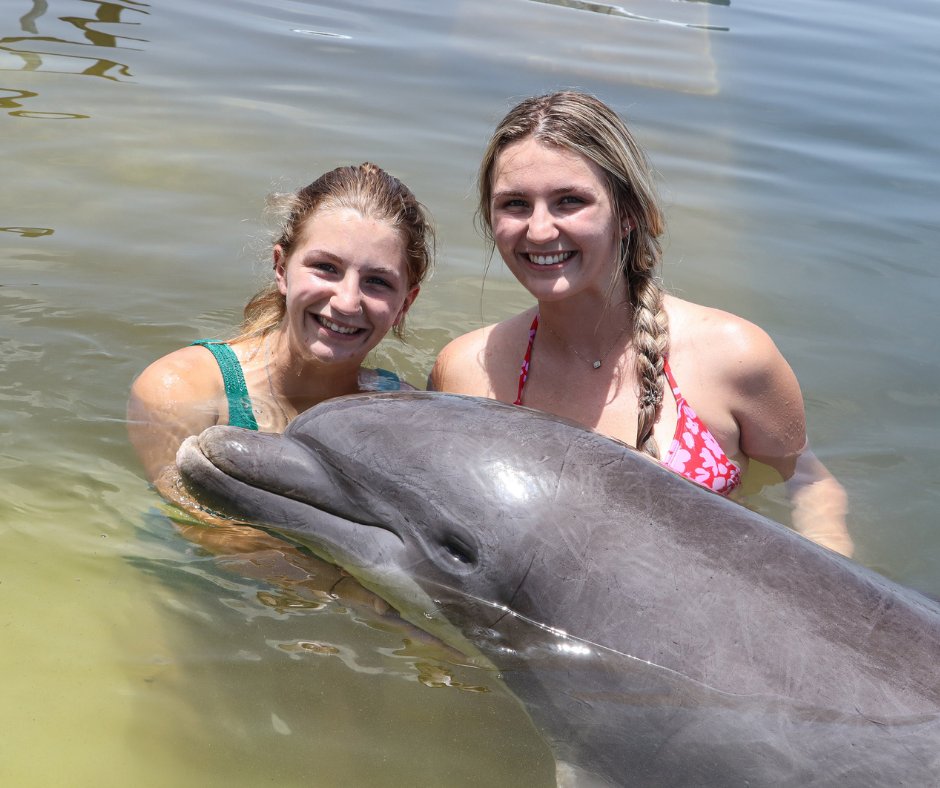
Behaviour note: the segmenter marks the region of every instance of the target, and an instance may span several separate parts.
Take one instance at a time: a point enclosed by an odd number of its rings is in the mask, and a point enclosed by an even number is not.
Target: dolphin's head
[[[415,584],[437,609],[448,608],[448,598],[459,599],[459,610],[444,617],[470,619],[484,626],[501,618],[508,609],[526,611],[524,579],[548,550],[559,583],[577,581],[581,552],[590,534],[579,514],[582,503],[604,498],[605,491],[592,489],[599,477],[578,471],[605,461],[622,461],[623,446],[544,414],[483,399],[427,392],[354,395],[327,401],[300,415],[281,436],[215,426],[184,442],[176,460],[187,488],[213,509],[262,526],[305,545],[383,593],[406,597],[415,605]]]

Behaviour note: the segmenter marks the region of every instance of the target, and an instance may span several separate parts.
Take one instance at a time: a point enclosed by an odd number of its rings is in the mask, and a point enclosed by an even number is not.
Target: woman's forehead
[[[501,191],[536,184],[563,191],[566,187],[587,186],[603,189],[605,182],[604,172],[599,166],[582,154],[564,147],[540,142],[532,137],[508,145],[497,156],[493,167],[492,184]]]
[[[531,162],[552,161],[558,163],[563,163],[567,166],[575,166],[589,163],[588,159],[578,152],[566,147],[540,140],[534,137],[528,137],[511,143],[503,148],[496,157],[496,169],[512,166],[512,162]]]
[[[400,229],[386,219],[367,216],[352,208],[321,208],[309,216],[305,222],[297,247],[300,252],[314,248],[330,256],[345,260],[370,259],[381,262],[386,266],[399,267],[405,264],[406,241]]]

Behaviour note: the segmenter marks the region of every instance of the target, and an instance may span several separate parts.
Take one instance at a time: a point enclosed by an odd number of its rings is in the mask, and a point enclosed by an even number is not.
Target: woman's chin
[[[354,343],[346,341],[337,342],[317,340],[307,346],[305,355],[309,361],[319,364],[329,365],[360,366],[368,355],[374,348],[377,343],[365,343],[361,341]]]

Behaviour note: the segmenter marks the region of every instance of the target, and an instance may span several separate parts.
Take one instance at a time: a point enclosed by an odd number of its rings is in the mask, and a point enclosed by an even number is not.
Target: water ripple
[[[293,29],[292,32],[300,34],[348,40],[352,40],[352,36],[344,34],[307,29],[301,29]]]
[[[704,23],[684,22],[639,14],[627,10],[621,6],[583,0],[529,0],[534,2],[621,17],[638,21],[651,22],[681,27],[713,31],[730,31],[729,27],[717,26]],[[699,2],[690,2],[689,5],[730,5],[730,0],[712,2],[712,0],[703,0]]]

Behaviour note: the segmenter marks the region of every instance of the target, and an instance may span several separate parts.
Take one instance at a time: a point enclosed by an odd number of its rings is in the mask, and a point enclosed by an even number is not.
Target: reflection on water
[[[323,31],[304,29],[297,28],[292,30],[292,32],[304,35],[316,36],[344,40],[350,40],[351,36],[339,33]]]
[[[728,31],[730,28],[711,25],[701,21],[687,21],[657,16],[649,16],[633,11],[629,11],[621,6],[583,0],[529,0],[534,2],[593,12],[613,16],[618,16],[639,21],[649,22],[715,31]],[[730,5],[730,0],[713,4]],[[698,14],[699,18],[706,18],[706,14]],[[692,3],[692,8],[699,3]],[[679,9],[685,11],[680,4]],[[676,7],[673,2],[672,7]]]
[[[712,15],[724,17],[727,11],[707,4],[650,0],[640,4],[650,12],[643,14],[617,6],[578,0],[530,0],[528,4],[534,10],[526,21],[526,35],[520,36],[517,29],[502,23],[504,13],[498,5],[461,3],[458,10],[459,30],[458,46],[484,49],[491,58],[495,53],[509,64],[522,63],[527,68],[540,71],[543,78],[557,85],[571,85],[586,81],[630,85],[704,95],[715,95],[720,88],[717,66],[712,53],[712,34],[729,29],[712,21]],[[598,25],[600,13],[609,18]],[[587,57],[584,41],[590,41]]]
[[[78,48],[130,49],[125,42],[146,43],[145,39],[112,32],[111,25],[139,26],[139,21],[124,18],[127,12],[148,15],[149,4],[130,0],[120,3],[103,0],[88,0],[77,7],[83,10],[94,5],[94,18],[65,14],[51,19],[45,18],[50,6],[47,0],[34,0],[32,8],[19,19],[21,30],[30,35],[0,37],[0,71],[14,72],[19,71],[92,76],[120,82],[132,76],[128,65],[98,53],[82,54]],[[78,113],[21,109],[20,101],[35,99],[39,93],[0,86],[0,107],[13,110],[8,113],[16,117],[55,119],[88,119],[88,115]],[[46,28],[54,31],[63,28],[62,35],[51,35]]]
[[[183,762],[200,759],[199,774],[211,776],[212,784],[253,785],[271,781],[283,785],[460,785],[547,784],[552,767],[546,751],[518,704],[503,690],[494,670],[484,661],[467,657],[412,626],[392,612],[361,604],[349,586],[330,594],[292,593],[274,573],[255,571],[265,559],[262,553],[244,553],[238,561],[179,538],[164,518],[151,513],[137,537],[148,550],[127,560],[153,582],[151,595],[162,612],[164,639],[159,650],[159,666],[149,673],[150,694],[136,694],[140,735],[159,736],[162,748]],[[303,567],[318,586],[317,572],[327,572],[327,587],[337,571],[311,558]],[[151,715],[161,708],[163,716],[155,721]],[[256,568],[246,570],[246,561],[256,562]],[[288,556],[293,548],[281,541]]]
[[[54,230],[51,228],[29,227],[0,227],[0,232],[7,232],[19,235],[23,237],[30,238],[40,237],[53,234]]]

